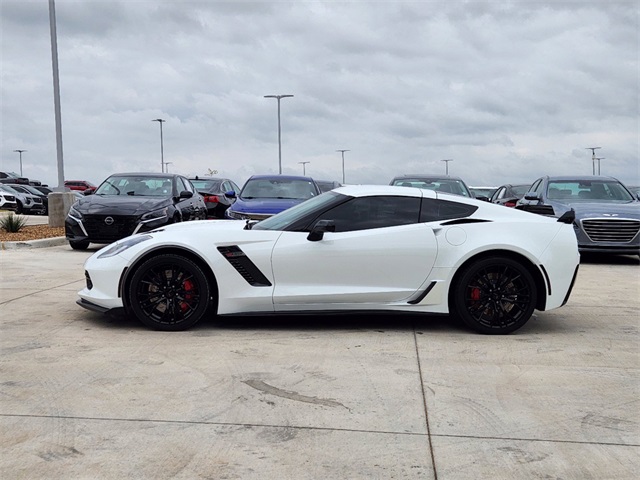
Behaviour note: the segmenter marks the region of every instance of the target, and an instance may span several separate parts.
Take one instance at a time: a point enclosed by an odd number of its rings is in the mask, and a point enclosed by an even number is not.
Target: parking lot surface
[[[74,304],[84,283],[82,263],[95,249],[82,253],[63,246],[0,251],[0,422],[0,478],[13,479],[234,479],[272,478],[295,479],[636,479],[640,470],[640,270],[637,257],[590,258],[583,261],[569,305],[551,312],[540,312],[523,328],[513,335],[492,337],[472,333],[446,317],[379,315],[244,317],[211,320],[183,333],[151,332],[134,320],[91,313]]]

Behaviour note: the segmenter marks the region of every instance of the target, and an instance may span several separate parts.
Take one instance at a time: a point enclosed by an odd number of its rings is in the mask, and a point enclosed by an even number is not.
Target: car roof
[[[438,194],[432,190],[413,187],[408,187],[385,185],[346,185],[331,191],[354,197],[379,196],[411,196],[418,197],[437,198]],[[455,195],[446,195],[457,201],[466,197]]]
[[[426,174],[407,174],[394,177],[392,181],[399,179],[407,179],[411,178],[420,179],[428,179],[432,180],[436,179],[441,180],[458,180],[462,181],[461,177],[444,175]]]
[[[551,181],[566,180],[568,181],[573,180],[584,181],[605,180],[609,180],[620,181],[614,177],[608,176],[604,176],[582,175],[571,175],[573,176],[564,175],[562,176],[546,176],[547,179]]]
[[[183,177],[183,175],[172,173],[145,172],[125,172],[121,173],[114,173],[110,175],[110,177],[115,176],[140,176],[151,177],[166,178],[167,176],[172,177],[179,177],[177,176]]]
[[[288,175],[274,174],[272,175],[253,175],[247,180],[258,179],[283,179],[298,180],[302,180],[314,182],[313,178],[305,176]]]

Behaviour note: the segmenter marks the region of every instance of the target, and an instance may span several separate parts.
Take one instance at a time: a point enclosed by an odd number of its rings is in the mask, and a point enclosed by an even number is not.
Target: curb
[[[67,243],[66,237],[53,237],[43,239],[27,241],[6,241],[0,242],[0,250],[8,250],[30,248],[42,248],[62,245]]]

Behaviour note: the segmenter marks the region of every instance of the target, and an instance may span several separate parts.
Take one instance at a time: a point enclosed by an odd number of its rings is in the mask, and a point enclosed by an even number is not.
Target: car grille
[[[117,215],[83,215],[83,224],[91,240],[97,243],[102,242],[112,242],[131,235],[134,231],[137,225],[137,217]],[[107,225],[104,220],[108,217],[112,218],[114,223]]]
[[[640,228],[640,221],[636,220],[612,219],[590,219],[586,220],[582,220],[582,226],[585,232],[593,242],[605,242],[628,243],[637,235]]]

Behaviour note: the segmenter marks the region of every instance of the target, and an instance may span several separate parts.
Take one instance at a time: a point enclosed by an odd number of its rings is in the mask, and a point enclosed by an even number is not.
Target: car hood
[[[303,199],[248,199],[238,198],[236,202],[232,205],[231,209],[236,212],[243,213],[251,213],[268,214],[273,215],[281,212],[304,201]]]
[[[568,204],[562,203],[555,204],[556,210],[556,214],[566,211],[572,208],[576,214],[576,218],[606,217],[640,219],[640,202],[635,201],[626,203],[613,203],[577,202]],[[562,212],[557,211],[562,209]]]
[[[163,207],[168,206],[172,203],[170,198],[163,197],[127,196],[108,196],[93,195],[80,199],[73,207],[82,214],[113,215],[137,215],[152,211]]]

